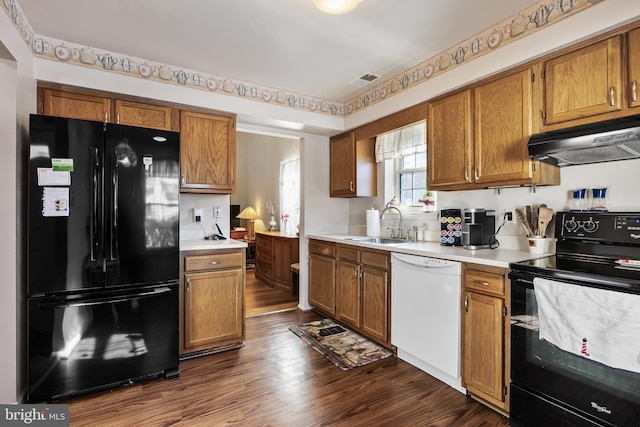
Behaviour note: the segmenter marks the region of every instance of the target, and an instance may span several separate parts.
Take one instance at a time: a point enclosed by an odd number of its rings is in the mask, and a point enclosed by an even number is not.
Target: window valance
[[[426,151],[426,122],[421,122],[416,124],[408,126],[377,136],[375,146],[375,152],[376,162],[382,162],[383,160],[413,153]]]

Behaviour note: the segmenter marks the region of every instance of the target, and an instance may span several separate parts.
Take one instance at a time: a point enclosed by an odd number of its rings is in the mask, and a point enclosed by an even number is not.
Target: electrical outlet
[[[513,216],[513,212],[509,211],[508,211],[506,213],[505,211],[504,217],[507,222],[512,222],[514,221]]]
[[[219,206],[214,206],[214,210],[213,208],[214,214],[214,218],[221,218],[222,216],[222,208]]]
[[[202,217],[203,213],[202,208],[194,208],[193,210],[194,216],[193,218],[194,222],[198,222],[202,221]]]

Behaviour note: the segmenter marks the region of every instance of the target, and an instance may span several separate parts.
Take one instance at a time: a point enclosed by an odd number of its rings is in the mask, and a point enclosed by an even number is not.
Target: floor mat
[[[393,354],[391,351],[329,319],[324,319],[319,321],[288,327],[291,331],[341,369],[347,370],[383,359]]]

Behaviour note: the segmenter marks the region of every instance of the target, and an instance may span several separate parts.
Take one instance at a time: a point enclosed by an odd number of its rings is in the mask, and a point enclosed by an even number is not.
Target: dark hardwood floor
[[[298,304],[298,296],[273,288],[256,278],[254,269],[246,269],[246,278],[245,297],[246,305],[245,309],[247,318],[268,313],[296,308]]]
[[[225,425],[256,426],[508,426],[507,419],[399,359],[392,357],[349,371],[342,371],[288,330],[288,326],[322,318],[318,313],[295,310],[247,318],[247,340],[243,348],[183,361],[180,365],[180,377],[172,380],[156,379],[63,402],[70,404],[71,426],[221,426]]]

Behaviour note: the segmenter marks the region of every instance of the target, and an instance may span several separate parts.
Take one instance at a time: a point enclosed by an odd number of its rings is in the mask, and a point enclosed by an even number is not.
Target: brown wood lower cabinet
[[[245,295],[245,249],[225,249],[223,250],[193,251],[181,252],[180,321],[180,354],[197,353],[240,344],[244,341]]]
[[[309,296],[310,304],[320,311],[341,323],[390,348],[390,257],[388,252],[365,249],[356,246],[330,243],[310,240],[309,247]]]
[[[336,273],[335,244],[321,241],[311,240],[309,242],[309,303],[323,313],[333,318],[336,313]]]
[[[299,241],[298,237],[279,233],[280,232],[257,232],[255,245],[256,255],[256,277],[273,287],[287,292],[294,293],[292,279],[291,264],[299,262]]]
[[[462,384],[471,396],[504,414],[509,413],[509,400],[508,389],[510,381],[509,372],[510,368],[509,347],[510,336],[509,321],[509,286],[507,270],[503,268],[471,264],[463,264],[463,287],[462,348]]]

